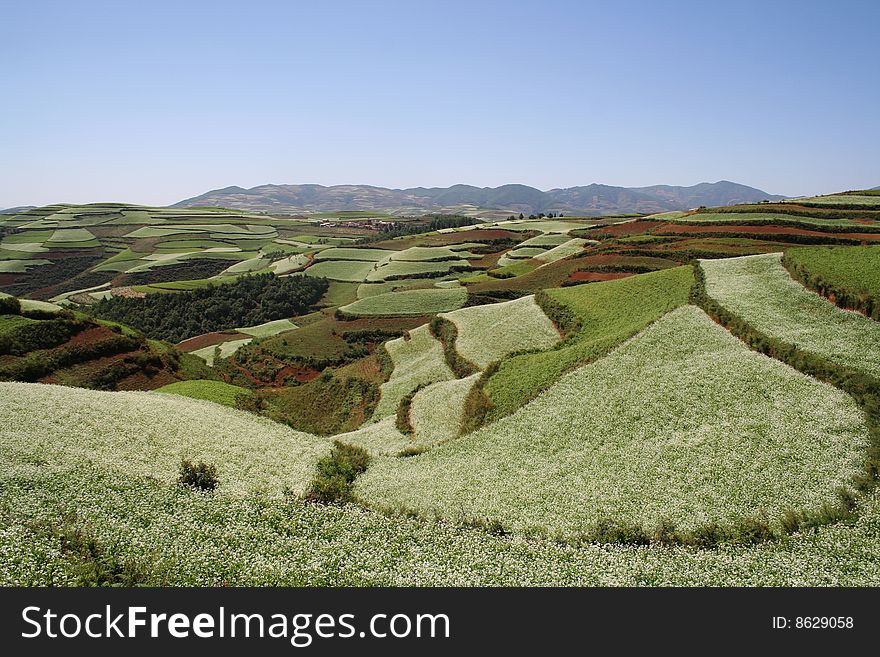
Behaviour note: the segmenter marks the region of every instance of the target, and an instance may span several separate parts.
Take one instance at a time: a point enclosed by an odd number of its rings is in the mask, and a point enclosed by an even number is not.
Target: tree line
[[[304,276],[276,277],[270,273],[241,277],[234,282],[175,293],[154,293],[142,298],[116,297],[102,300],[88,308],[96,316],[132,326],[152,338],[176,342],[205,333],[259,324],[302,314],[308,311],[327,292],[329,280]]]

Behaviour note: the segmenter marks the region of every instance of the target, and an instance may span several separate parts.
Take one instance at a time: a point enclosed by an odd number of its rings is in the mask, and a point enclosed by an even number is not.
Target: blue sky
[[[522,183],[546,189],[599,182],[617,185],[688,184],[728,179],[790,196],[880,185],[880,90],[876,36],[880,13],[879,2],[583,2],[331,2],[29,2],[5,2],[0,13],[0,207],[57,202],[124,201],[165,205],[219,186],[273,183],[372,184],[392,187]]]

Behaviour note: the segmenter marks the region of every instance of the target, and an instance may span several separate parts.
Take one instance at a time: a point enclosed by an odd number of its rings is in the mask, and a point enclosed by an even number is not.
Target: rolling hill
[[[661,185],[637,188],[630,188],[596,184],[544,191],[524,185],[514,184],[482,188],[461,184],[443,188],[425,188],[393,189],[364,185],[264,185],[246,189],[234,186],[215,190],[180,202],[171,207],[217,206],[231,207],[253,211],[293,213],[332,211],[372,211],[396,214],[419,213],[429,211],[462,211],[468,209],[495,209],[513,213],[533,214],[554,212],[572,215],[595,216],[604,214],[651,213],[688,209],[700,206],[723,206],[784,198],[750,187],[727,181],[703,183],[688,187]]]

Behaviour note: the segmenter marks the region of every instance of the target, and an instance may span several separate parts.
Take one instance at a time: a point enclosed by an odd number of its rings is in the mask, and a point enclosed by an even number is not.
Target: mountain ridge
[[[480,210],[493,210],[499,212],[533,214],[550,212],[590,216],[605,214],[643,213],[685,210],[700,206],[722,206],[766,200],[782,200],[784,196],[772,195],[762,190],[729,181],[724,180],[713,183],[701,183],[691,186],[657,185],[631,188],[594,183],[583,186],[542,190],[522,184],[508,184],[495,187],[480,187],[464,184],[441,187],[389,188],[370,185],[266,184],[247,189],[237,186],[228,186],[180,201],[169,207],[222,206],[254,211],[289,213],[352,211],[371,211],[395,214],[410,214],[437,211],[476,212]]]

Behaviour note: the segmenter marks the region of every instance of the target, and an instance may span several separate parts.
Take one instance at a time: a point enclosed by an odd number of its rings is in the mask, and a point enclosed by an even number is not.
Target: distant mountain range
[[[632,213],[649,213],[688,209],[700,206],[721,206],[765,200],[780,200],[786,197],[728,181],[702,183],[688,187],[661,185],[631,188],[595,184],[545,191],[519,184],[480,188],[462,184],[444,188],[424,188],[394,189],[364,185],[264,185],[246,189],[235,186],[215,190],[181,201],[171,207],[220,206],[253,211],[288,213],[355,211],[379,212],[399,215],[441,212],[477,213],[489,209],[494,214],[514,213],[532,214],[554,212],[577,216]]]

